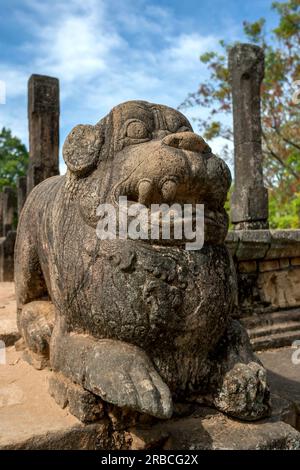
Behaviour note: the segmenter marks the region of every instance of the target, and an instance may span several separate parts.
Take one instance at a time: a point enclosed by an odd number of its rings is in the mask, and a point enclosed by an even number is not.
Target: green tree
[[[25,145],[16,137],[12,135],[12,131],[3,127],[0,133],[0,191],[2,191],[4,186],[16,187],[18,177],[26,175],[28,164],[29,155]]]
[[[285,2],[274,2],[271,7],[278,13],[278,26],[271,31],[267,31],[266,19],[262,18],[253,23],[245,21],[243,25],[245,35],[248,41],[260,45],[265,50],[265,78],[263,82],[261,93],[264,169],[265,184],[269,188],[270,204],[270,221],[271,227],[290,228],[300,228],[300,106],[295,99],[296,81],[300,79],[300,0],[290,0]],[[232,45],[220,40],[221,53],[208,51],[199,58],[201,62],[207,65],[210,75],[208,80],[200,84],[197,91],[188,95],[181,108],[188,108],[194,106],[209,108],[208,119],[198,120],[198,127],[205,139],[210,140],[216,137],[222,137],[228,141],[233,141],[233,134],[230,116],[232,111],[231,100],[231,88],[227,63],[228,52]],[[222,153],[223,159],[232,160],[232,156],[229,145],[225,144]]]

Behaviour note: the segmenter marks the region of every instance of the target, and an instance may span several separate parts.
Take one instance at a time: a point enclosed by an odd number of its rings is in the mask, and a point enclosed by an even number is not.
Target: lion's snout
[[[162,139],[162,143],[168,146],[176,148],[194,152],[207,153],[211,151],[210,147],[207,144],[203,138],[196,134],[192,132],[178,132],[180,133],[171,134],[166,136]]]
[[[148,207],[152,204],[171,203],[208,203],[205,198],[208,193],[212,195],[209,202],[213,202],[213,195],[217,195],[216,206],[222,206],[230,183],[230,176],[224,171],[225,163],[213,155],[210,148],[202,138],[193,132],[179,132],[166,134],[160,139],[156,139],[139,145],[135,148],[137,153],[132,160],[132,164],[128,168],[129,178],[125,178],[125,184],[119,186],[123,195]],[[213,174],[210,170],[211,164],[208,160],[216,160],[217,164],[213,166]],[[125,162],[130,162],[126,154]],[[135,164],[139,159],[139,165]]]

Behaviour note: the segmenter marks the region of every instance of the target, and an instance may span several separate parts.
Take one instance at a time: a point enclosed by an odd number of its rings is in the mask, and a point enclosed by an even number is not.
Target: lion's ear
[[[70,132],[65,141],[63,147],[63,157],[69,170],[78,175],[82,175],[91,171],[96,165],[103,142],[103,137],[99,127],[88,125],[78,125]]]

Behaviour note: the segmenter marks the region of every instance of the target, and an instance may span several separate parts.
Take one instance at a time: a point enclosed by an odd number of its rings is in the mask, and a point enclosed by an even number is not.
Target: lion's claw
[[[214,404],[220,411],[237,418],[248,420],[253,420],[267,416],[270,410],[269,399],[269,390],[266,378],[266,371],[262,366],[255,362],[251,362],[247,364],[238,363],[230,370],[225,374],[221,388],[218,394],[214,399]]]

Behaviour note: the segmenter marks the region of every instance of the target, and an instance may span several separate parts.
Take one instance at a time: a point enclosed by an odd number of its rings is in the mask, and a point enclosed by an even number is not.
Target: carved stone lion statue
[[[179,112],[171,108],[142,101],[131,101],[118,105],[103,119],[95,125],[77,125],[64,142],[63,154],[67,167],[67,175],[49,178],[34,188],[27,200],[20,219],[16,245],[15,277],[18,309],[18,326],[28,350],[40,357],[48,359],[54,371],[106,402],[160,418],[171,418],[174,402],[194,402],[208,404],[236,418],[252,420],[265,416],[269,410],[269,394],[265,370],[252,351],[246,331],[234,317],[237,292],[234,266],[224,242],[229,227],[224,205],[231,180],[230,172],[223,160],[215,156],[202,138],[194,133],[188,120]],[[153,203],[204,204],[205,243],[201,250],[188,251],[177,241],[114,239],[101,240],[95,235],[99,216],[96,207],[105,203],[117,205],[119,196],[126,196],[130,203],[141,203],[148,207]]]

